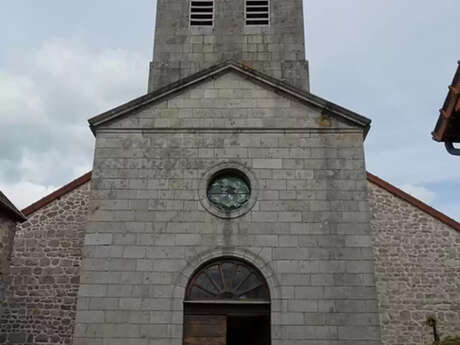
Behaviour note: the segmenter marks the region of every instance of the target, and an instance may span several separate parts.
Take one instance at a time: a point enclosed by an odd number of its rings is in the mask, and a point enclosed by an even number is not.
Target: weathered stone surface
[[[459,280],[460,282],[458,261],[459,234],[452,229],[411,205],[395,197],[376,185],[368,183],[371,220],[377,257],[377,280],[382,341],[383,345],[404,344],[426,344],[432,340],[431,329],[424,324],[427,316],[433,315],[437,316],[439,329],[443,336],[460,333]],[[33,291],[46,291],[50,284],[39,281],[43,277],[57,278],[40,274],[41,266],[46,270],[52,264],[47,252],[55,247],[46,247],[34,254],[33,246],[26,252],[22,248],[25,238],[45,238],[49,230],[55,231],[56,227],[73,229],[76,224],[74,216],[87,214],[88,185],[62,199],[44,209],[36,212],[27,223],[20,227],[16,242],[19,247],[14,253],[13,260],[13,294],[5,307],[8,316],[2,319],[0,325],[0,343],[35,344],[70,344],[75,320],[76,296],[52,299],[48,295],[34,296]],[[133,223],[127,227],[139,235],[139,242],[150,248],[154,243],[165,244],[167,249],[152,248],[151,259],[138,260],[134,271],[114,274],[106,272],[83,273],[81,279],[83,284],[93,281],[103,284],[114,284],[111,295],[118,297],[79,297],[80,310],[89,310],[81,317],[92,322],[100,322],[103,316],[111,323],[145,324],[145,320],[157,325],[170,323],[163,311],[171,307],[170,299],[161,297],[167,295],[167,289],[163,292],[157,289],[153,298],[133,298],[133,288],[125,285],[130,282],[138,284],[153,282],[164,284],[172,284],[175,278],[174,272],[163,273],[153,271],[154,258],[181,257],[186,247],[175,247],[174,232],[165,235],[173,240],[166,240],[162,232],[167,226],[137,225]],[[351,325],[375,325],[376,305],[371,301],[348,299],[329,301],[317,298],[303,300],[289,298],[286,306],[288,313],[274,312],[272,317],[283,325],[298,325],[303,319],[303,323],[314,326],[324,322],[333,325],[346,322]],[[306,274],[295,264],[292,273],[279,273],[280,280],[295,287],[291,296],[324,293],[314,290],[314,286],[327,287],[342,281],[355,286],[362,286],[363,282],[372,282],[373,274],[316,273]],[[300,244],[329,243],[332,249],[343,244],[337,235],[306,235],[313,230],[308,226],[295,226],[291,236],[290,229],[264,222],[252,226],[254,233],[277,238],[278,246],[272,250],[272,256],[286,255],[280,250],[285,247],[292,251]],[[75,255],[76,247],[66,247],[59,249],[61,257],[73,256],[76,270],[79,264],[79,255]],[[64,286],[73,294],[77,292],[80,277],[75,272],[70,274],[70,283]],[[80,223],[76,245],[82,245],[84,236]],[[74,343],[97,344],[99,340],[85,339]],[[294,344],[305,344],[312,341],[299,339],[288,342]],[[117,252],[112,245],[109,250],[119,258],[124,251]],[[262,199],[273,200],[274,193],[265,193]],[[134,339],[110,339],[115,343],[119,341],[129,343]],[[289,272],[289,261],[278,264]],[[124,308],[123,312],[115,311],[119,305],[121,297]],[[25,261],[35,255],[39,265],[33,265],[33,261]],[[274,235],[276,228],[281,229],[285,234]],[[137,235],[126,243],[137,243]],[[174,308],[180,308],[181,303],[179,299]],[[180,224],[168,227],[173,231]],[[36,284],[25,283],[34,279]],[[335,291],[328,289],[328,296]],[[207,232],[206,227],[201,227],[202,231]],[[324,314],[330,310],[335,310],[330,314]],[[61,211],[52,215],[57,208]],[[310,269],[316,265],[310,262]]]
[[[376,257],[376,273],[383,345],[403,344],[407,345],[426,344],[433,342],[432,329],[426,325],[427,317],[434,316],[437,320],[440,337],[460,335],[460,233],[413,206],[373,184],[368,185],[371,213],[371,224],[374,234]]]
[[[182,342],[184,292],[191,273],[203,263],[224,255],[246,259],[259,268],[268,281],[272,300],[272,338],[274,344],[300,340],[333,341],[360,340],[367,344],[379,340],[376,290],[374,276],[374,258],[368,211],[362,139],[363,129],[342,119],[324,114],[321,110],[231,71],[213,78],[133,113],[96,127],[96,146],[90,206],[79,296],[90,302],[78,304],[78,313],[84,315],[109,315],[102,301],[109,299],[115,301],[109,316],[95,320],[78,316],[74,341],[123,339]],[[258,196],[253,208],[236,218],[222,219],[209,212],[205,206],[207,184],[205,177],[220,164],[226,168],[242,169],[255,176],[251,189]],[[339,317],[335,314],[335,304],[343,299],[356,301],[355,307]],[[125,321],[129,313],[140,309],[145,312],[160,313],[162,317]],[[318,303],[317,310],[309,311],[312,302]],[[99,239],[102,234],[108,235],[103,245]],[[305,311],[296,307],[297,303],[308,307]],[[279,247],[281,237],[288,247]]]
[[[6,215],[0,213],[0,282],[4,281],[4,280],[7,275],[9,270],[9,262],[11,254],[13,243],[14,236],[16,229],[16,222]]]
[[[226,72],[187,89],[169,98],[163,98],[153,106],[141,108],[128,116],[123,116],[110,122],[101,124],[98,129],[168,129],[172,130],[189,129],[238,129],[242,128],[264,130],[284,129],[333,131],[337,129],[348,129],[362,136],[362,129],[339,118],[324,110],[281,93],[260,84],[233,70],[227,70]],[[313,168],[324,170],[324,157],[360,159],[360,153],[353,148],[336,146],[342,140],[354,141],[355,137],[345,138],[331,136],[328,146],[322,146],[318,138],[314,139],[292,136],[279,137],[275,135],[264,135],[263,137],[255,136],[240,146],[231,146],[213,147],[211,143],[198,147],[200,158],[254,158],[253,165],[272,164],[268,168],[281,169],[280,163],[292,164],[291,159],[303,159],[307,157],[311,159],[308,163],[311,169],[299,172],[289,189],[296,189],[296,183],[308,183],[305,179],[313,180]],[[118,158],[138,158],[143,153],[142,148],[149,143],[146,138],[118,138],[113,137],[101,137],[96,158],[109,157],[115,149],[126,146],[131,148]],[[175,152],[181,150],[176,139],[170,143],[171,147],[163,146],[159,151],[152,147],[145,158],[160,158],[167,153],[172,157]],[[121,200],[107,202],[106,208],[114,209],[127,208]],[[117,186],[129,189],[142,186],[140,180],[127,185]],[[342,161],[330,162],[329,168],[340,169]],[[340,174],[350,174],[348,166]],[[345,184],[351,182],[339,180],[337,184]],[[163,180],[155,181],[150,183],[164,183],[166,175]],[[256,142],[262,140],[264,145],[259,147]],[[225,94],[209,92],[225,90]],[[280,174],[286,172],[280,171],[275,173],[274,179]],[[202,96],[208,93],[212,95],[207,98]],[[296,140],[304,141],[298,146]],[[308,140],[315,145],[306,145]]]
[[[70,344],[75,321],[76,298],[79,284],[79,274],[84,234],[84,225],[86,224],[89,183],[76,189],[29,216],[28,221],[18,226],[15,239],[9,276],[11,285],[7,292],[6,300],[2,304],[4,313],[0,320],[0,343],[11,344]]]
[[[250,67],[284,81],[302,89],[308,89],[308,65],[305,58],[305,44],[303,18],[303,8],[301,0],[291,0],[271,1],[271,20],[269,26],[245,26],[244,9],[245,1],[215,1],[215,21],[213,27],[194,27],[189,24],[189,2],[182,0],[163,0],[157,2],[157,13],[154,54],[150,67],[149,92],[226,60],[231,59],[246,64]],[[224,89],[213,92],[207,92],[204,97],[214,96],[218,93],[222,96],[227,95]]]
[[[19,227],[7,280],[11,283],[2,302],[0,316],[0,344],[177,345],[182,343],[184,297],[186,285],[194,270],[206,261],[227,255],[250,261],[266,277],[271,293],[272,345],[380,344],[380,326],[384,345],[402,344],[409,345],[429,343],[432,338],[424,320],[434,314],[442,336],[459,333],[460,319],[459,233],[373,184],[366,186],[363,147],[363,129],[320,109],[233,72],[221,73],[208,80],[96,128],[97,135],[91,197],[87,183],[32,214],[28,222]],[[244,24],[244,1],[215,1],[215,22],[211,28],[189,27],[188,3],[183,0],[159,0],[154,57],[150,67],[149,92],[230,58],[302,89],[308,89],[308,71],[305,59],[302,0],[272,0],[270,26],[253,28]],[[251,208],[231,219],[216,218],[204,202],[207,173],[223,162],[239,166],[254,175],[253,192],[258,194]],[[0,274],[5,275],[12,238],[0,217]]]
[[[10,260],[13,244],[14,237],[16,230],[16,223],[9,215],[5,214],[0,210],[0,319],[4,311],[1,305],[2,301],[6,299],[9,282],[8,276],[9,272]]]

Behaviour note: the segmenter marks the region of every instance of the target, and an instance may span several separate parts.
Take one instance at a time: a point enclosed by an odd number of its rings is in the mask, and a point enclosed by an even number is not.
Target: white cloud
[[[4,193],[15,205],[18,209],[22,209],[28,206],[34,202],[40,200],[40,199],[58,189],[57,187],[53,186],[48,186],[44,185],[36,184],[26,181],[21,181],[16,183],[10,184],[0,184],[0,188]]]
[[[368,169],[393,184],[410,186],[406,190],[426,201],[434,200],[433,192],[420,186],[440,185],[448,181],[459,181],[460,159],[448,155],[441,144],[432,142],[430,135],[458,59],[458,45],[453,44],[459,25],[454,16],[460,7],[458,0],[449,0],[435,3],[429,0],[421,0],[415,12],[407,2],[395,0],[380,3],[361,0],[346,2],[341,0],[325,1],[307,0],[304,7],[307,21],[306,42],[314,93],[370,117],[374,122],[365,143]],[[116,33],[100,23],[100,15],[94,12],[97,22],[83,30],[92,33],[85,37],[86,42],[68,37],[49,40],[36,50],[23,51],[23,47],[34,46],[40,36],[33,35],[19,47],[11,47],[4,56],[12,63],[6,67],[0,66],[0,128],[9,128],[0,135],[0,182],[3,186],[26,182],[43,186],[60,186],[90,169],[93,150],[93,137],[87,127],[86,119],[145,92],[149,57],[135,49],[89,49],[87,43],[133,47],[142,44],[138,37],[144,37],[147,46],[151,44],[150,32],[143,36],[131,26]],[[436,204],[443,211],[455,216],[457,197],[448,196],[442,189],[437,189]],[[69,33],[76,27],[69,16],[65,28]],[[55,12],[48,17],[42,16],[43,21],[60,18]],[[125,14],[114,7],[112,19]],[[139,22],[152,19],[150,13]],[[57,25],[54,32],[64,32]],[[146,8],[151,9],[151,3],[145,3]],[[81,27],[81,15],[76,26]],[[26,33],[29,27],[22,26]]]
[[[407,193],[415,197],[428,204],[432,204],[435,201],[436,197],[436,193],[435,193],[427,188],[422,186],[412,185],[407,184],[401,186],[401,189]]]
[[[458,221],[460,221],[460,202],[454,202],[450,203],[446,203],[438,205],[436,206],[444,212],[449,216],[454,219]]]
[[[433,202],[440,211],[458,219],[459,212],[454,212],[458,198],[443,185],[459,185],[460,158],[449,155],[441,144],[433,141],[430,133],[433,129],[457,65],[459,46],[450,44],[456,39],[455,34],[460,28],[460,24],[451,17],[460,10],[460,1],[448,0],[435,3],[429,0],[418,1],[416,12],[408,1],[390,0],[383,2],[362,0],[346,1],[337,0],[327,1],[304,0],[304,7],[306,22],[307,54],[309,59],[312,91],[329,100],[369,117],[372,121],[371,129],[365,142],[367,168],[371,172],[393,184],[407,187],[407,191],[428,202]],[[425,185],[436,191],[435,196]]]
[[[59,90],[61,97],[63,96],[65,101],[74,104],[78,103],[81,108],[99,112],[105,111],[112,107],[119,105],[119,103],[146,93],[147,83],[146,75],[148,58],[138,53],[121,49],[114,49],[99,51],[88,50],[80,41],[74,39],[69,41],[55,40],[45,43],[42,48],[28,60],[33,74],[38,78],[46,78],[51,89]],[[52,98],[47,100],[52,104],[56,102],[54,95],[48,95]],[[61,118],[72,120],[65,114],[56,114]],[[89,116],[94,114],[85,114]]]
[[[87,119],[122,103],[146,93],[147,83],[146,75],[149,57],[143,56],[138,52],[119,49],[107,49],[103,50],[91,49],[75,39],[55,39],[44,43],[38,50],[12,57],[12,65],[0,70],[0,128],[7,128],[0,138],[0,186],[12,201],[22,207],[35,201],[49,192],[90,170],[92,161],[94,138],[88,127]]]
[[[0,123],[5,126],[19,123],[27,117],[28,122],[37,124],[41,121],[45,121],[42,98],[33,80],[23,75],[17,75],[0,71]]]

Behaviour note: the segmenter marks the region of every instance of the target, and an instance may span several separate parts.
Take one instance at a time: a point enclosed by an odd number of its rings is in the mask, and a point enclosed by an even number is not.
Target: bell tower
[[[202,70],[227,60],[233,60],[304,90],[309,90],[308,65],[305,55],[304,22],[302,0],[158,0],[153,60],[150,65],[149,92]]]

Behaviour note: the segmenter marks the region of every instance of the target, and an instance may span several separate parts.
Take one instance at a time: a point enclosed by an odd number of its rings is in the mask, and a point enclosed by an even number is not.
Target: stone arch
[[[224,303],[230,301],[239,301],[244,302],[249,300],[262,302],[271,302],[269,289],[263,274],[253,265],[247,261],[233,256],[224,256],[207,262],[196,269],[188,283],[185,294],[185,301],[197,301],[204,303],[211,301]]]
[[[258,269],[265,279],[268,285],[270,292],[271,300],[277,300],[281,298],[280,284],[272,267],[271,266],[271,262],[265,260],[259,255],[249,250],[240,248],[214,248],[195,255],[178,274],[174,283],[173,298],[178,297],[184,298],[185,294],[185,289],[190,279],[197,268],[210,261],[223,257],[235,257],[233,258],[244,260],[248,262]]]
[[[179,298],[183,303],[185,296],[185,291],[189,281],[197,269],[206,263],[221,257],[232,257],[246,261],[258,269],[265,279],[269,289],[271,298],[272,311],[277,311],[280,307],[279,302],[281,299],[281,289],[279,281],[272,266],[270,261],[265,260],[262,256],[249,250],[241,248],[226,248],[220,247],[207,250],[197,254],[191,258],[177,275],[173,285],[170,304],[170,325],[175,318],[183,316],[183,311],[175,310],[175,304]],[[170,333],[171,345],[175,341],[172,339],[178,337]]]

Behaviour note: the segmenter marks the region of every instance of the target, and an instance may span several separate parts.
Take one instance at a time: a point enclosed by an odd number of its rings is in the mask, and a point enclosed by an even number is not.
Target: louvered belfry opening
[[[190,26],[213,26],[214,16],[214,0],[192,0],[190,3]]]
[[[270,9],[269,0],[246,0],[246,5],[245,9],[246,17],[246,25],[269,25],[270,15]]]

